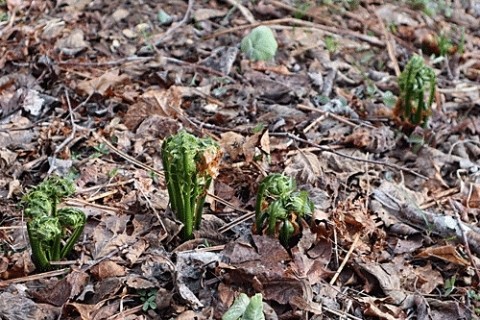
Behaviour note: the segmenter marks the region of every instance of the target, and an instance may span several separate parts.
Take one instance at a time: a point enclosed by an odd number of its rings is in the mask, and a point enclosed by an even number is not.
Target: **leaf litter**
[[[478,319],[480,304],[479,279],[480,230],[477,226],[480,204],[479,147],[479,42],[476,35],[480,13],[475,2],[393,1],[179,1],[42,1],[0,1],[0,118],[0,253],[0,318],[12,319],[220,319],[241,293],[263,296],[265,315],[272,319]],[[162,140],[182,129],[217,140],[224,150],[218,179],[208,195],[202,225],[192,240],[180,243],[181,226],[169,208],[161,158]],[[53,271],[35,271],[19,201],[24,193],[53,173],[74,175],[78,192],[63,204],[81,209],[89,216],[86,227],[72,254]],[[315,206],[310,228],[303,228],[297,244],[287,250],[274,238],[252,234],[253,211],[258,184],[267,173],[281,172],[295,177],[302,190],[307,190]],[[437,91],[429,125],[404,135],[392,111],[391,99],[400,95],[396,78],[414,53],[421,53],[437,76]],[[278,44],[274,58],[254,63],[240,48],[241,40],[258,27],[272,31]],[[154,299],[145,305],[145,295],[154,295]]]

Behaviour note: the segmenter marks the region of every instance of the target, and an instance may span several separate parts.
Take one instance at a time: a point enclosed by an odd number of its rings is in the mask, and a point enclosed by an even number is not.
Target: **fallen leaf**
[[[105,73],[98,77],[94,78],[90,80],[86,80],[82,81],[77,84],[76,89],[82,94],[92,95],[94,92],[98,93],[103,96],[106,95],[107,91],[123,83],[129,77],[124,74],[120,75],[118,69],[114,69]]]
[[[454,246],[450,245],[444,245],[446,246],[429,247],[422,250],[414,257],[419,258],[428,258],[432,257],[436,258],[458,265],[466,267],[470,265],[470,262],[464,258],[459,254]]]

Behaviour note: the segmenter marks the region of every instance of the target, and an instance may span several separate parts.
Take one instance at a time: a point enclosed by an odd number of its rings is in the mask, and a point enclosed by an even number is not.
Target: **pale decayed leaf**
[[[303,183],[314,183],[322,172],[322,167],[321,163],[316,155],[310,152],[306,151],[300,151],[291,159],[287,162],[287,166],[284,171],[287,175],[296,177],[300,181]]]

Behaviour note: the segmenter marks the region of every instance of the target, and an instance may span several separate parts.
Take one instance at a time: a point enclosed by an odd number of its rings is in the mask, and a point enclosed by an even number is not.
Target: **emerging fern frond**
[[[80,209],[64,208],[57,210],[57,205],[64,197],[72,195],[76,191],[72,181],[58,177],[50,177],[23,196],[21,203],[25,214],[28,219],[27,224],[27,229],[32,250],[32,255],[35,265],[41,270],[47,270],[52,268],[51,261],[58,261],[66,257],[70,252],[83,230],[86,220],[85,214]],[[67,230],[70,230],[71,235],[67,235]]]
[[[431,107],[435,95],[436,75],[430,67],[426,66],[422,57],[418,55],[414,55],[409,61],[399,77],[398,82],[400,89],[400,97],[397,102],[394,113],[403,121],[410,125],[416,126],[418,125],[425,126],[431,113]]]
[[[183,239],[190,239],[193,235],[193,228],[198,229],[200,226],[203,207],[209,186],[218,173],[218,168],[222,153],[219,145],[210,138],[200,139],[184,131],[180,131],[179,133],[166,139],[162,146],[162,162],[164,167],[166,182],[170,199],[170,205],[177,218],[184,224],[183,233]]]
[[[300,233],[301,227],[301,220],[306,218],[312,214],[314,209],[313,203],[309,198],[306,191],[296,191],[296,184],[294,179],[281,174],[276,173],[268,176],[261,182],[257,195],[256,203],[254,232],[260,234],[265,233],[279,238],[283,246],[289,247],[292,238]]]

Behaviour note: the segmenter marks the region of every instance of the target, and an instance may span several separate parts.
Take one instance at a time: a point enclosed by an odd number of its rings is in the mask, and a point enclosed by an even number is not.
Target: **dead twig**
[[[103,143],[112,151],[129,162],[139,167],[148,171],[154,172],[156,174],[162,177],[164,176],[164,173],[155,169],[154,168],[144,164],[141,162],[121,151],[110,143],[110,142],[96,133],[94,133],[95,138]]]
[[[169,57],[164,57],[165,60],[169,62],[186,66],[193,69],[194,70],[201,70],[214,75],[225,78],[229,80],[235,84],[236,80],[227,75],[224,74],[219,71],[198,64],[192,63],[177,59]]]
[[[159,37],[155,39],[154,39],[153,43],[155,47],[159,46],[163,41],[173,34],[176,30],[182,26],[187,23],[188,19],[189,19],[193,8],[194,0],[189,0],[188,2],[188,6],[184,16],[182,20],[170,28],[163,34]]]
[[[401,72],[399,66],[398,61],[396,57],[394,47],[394,43],[392,43],[392,38],[385,25],[382,19],[375,11],[376,10],[372,10],[376,16],[385,38],[385,42],[387,47],[388,54],[393,65],[394,70],[397,77],[400,76]]]
[[[66,139],[58,146],[57,147],[54,152],[54,156],[55,156],[71,141],[75,138],[77,127],[74,119],[73,112],[69,96],[66,87],[64,90],[68,108],[69,112],[69,115],[72,128],[72,131],[68,138]],[[52,164],[51,169],[52,171],[54,167]]]
[[[100,62],[80,62],[66,61],[62,61],[52,62],[55,64],[61,66],[71,66],[92,67],[108,67],[113,66],[120,65],[131,62],[148,61],[155,59],[156,58],[152,56],[148,57],[132,56],[128,56],[130,57],[127,57],[115,60]]]
[[[385,47],[385,43],[377,38],[346,29],[339,29],[341,28],[327,26],[294,18],[280,18],[282,19],[277,19],[266,21],[245,25],[234,27],[214,33],[204,38],[209,39],[215,38],[222,35],[256,27],[262,25],[288,24],[292,24],[298,27],[307,27],[321,30],[326,31],[337,34],[341,34],[345,36],[350,36],[364,41],[381,48]]]
[[[420,208],[423,210],[427,209],[435,205],[436,204],[441,203],[446,201],[455,194],[456,194],[461,191],[459,187],[454,187],[438,193],[436,193],[434,199],[425,202],[420,205]]]
[[[324,19],[317,13],[319,12],[312,12],[309,10],[302,10],[293,6],[287,4],[280,1],[274,0],[268,0],[267,2],[279,8],[284,9],[293,13],[295,13],[299,12],[302,16],[307,17],[313,19],[316,21],[326,25],[331,25],[333,21],[325,19]]]
[[[104,188],[117,187],[132,183],[136,180],[134,179],[128,179],[130,180],[121,181],[113,183],[108,183],[100,185],[96,185],[88,188],[80,189],[76,191],[76,194],[79,194],[88,193],[88,192],[100,190]]]
[[[70,270],[70,268],[63,268],[65,269],[56,270],[43,273],[34,275],[17,278],[6,280],[0,281],[0,288],[2,288],[6,287],[11,284],[16,283],[20,283],[37,280],[46,278],[55,277],[67,274]]]
[[[238,9],[245,18],[249,23],[256,23],[256,21],[252,13],[246,7],[236,0],[226,0],[228,3]]]
[[[360,158],[348,155],[337,151],[332,148],[319,145],[315,143],[299,137],[291,133],[275,132],[268,133],[272,136],[288,137],[288,138],[310,145],[319,149],[322,151],[329,152],[341,157],[355,161],[364,162],[383,166],[392,168],[401,171],[407,172],[425,180],[428,180],[428,177],[425,176],[410,169],[394,164],[384,161],[380,161],[368,159]]]
[[[139,183],[137,186],[138,189],[141,193],[150,209],[154,212],[164,232],[164,236],[160,241],[166,238],[168,234],[168,231],[164,224],[162,219],[161,219],[160,215],[156,209],[153,205],[143,189]]]
[[[480,228],[465,223],[461,221],[456,221],[454,217],[442,214],[437,214],[422,210],[410,199],[403,199],[402,203],[391,191],[387,192],[378,189],[373,191],[374,198],[391,214],[401,221],[419,230],[427,230],[441,237],[446,238],[454,237],[457,240],[467,240],[468,245],[478,254],[480,253]]]
[[[360,238],[361,233],[357,233],[355,236],[354,240],[350,247],[350,248],[340,266],[333,277],[332,278],[330,282],[330,285],[334,285],[341,272],[344,268],[349,259],[349,258],[353,252],[354,248],[355,249]]]
[[[455,204],[451,198],[450,197],[449,201],[452,208],[455,214],[456,220],[457,218],[458,227],[460,231],[462,238],[463,243],[471,264],[474,269],[477,276],[477,279],[480,279],[480,272],[475,262],[475,260],[470,249],[470,246],[464,229],[462,220],[461,219],[457,208]]]
[[[298,104],[297,107],[298,109],[310,111],[314,112],[319,113],[343,123],[353,127],[364,126],[369,128],[374,129],[375,127],[369,123],[363,122],[360,124],[353,123],[353,122],[346,118],[335,114],[323,111],[317,108],[301,104]]]

